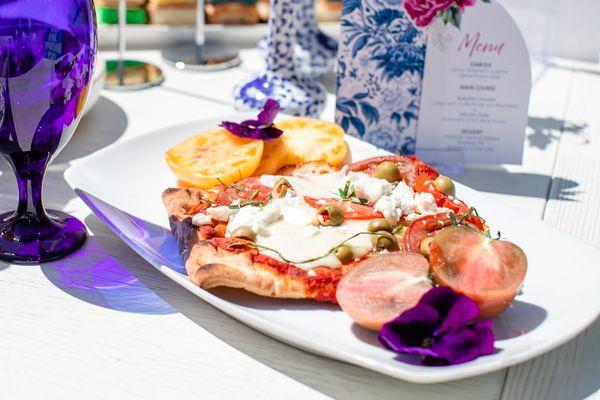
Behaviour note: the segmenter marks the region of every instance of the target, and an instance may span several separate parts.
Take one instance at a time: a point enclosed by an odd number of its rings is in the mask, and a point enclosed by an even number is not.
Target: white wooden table
[[[48,171],[45,188],[46,206],[71,212],[86,222],[91,235],[84,251],[54,263],[29,266],[0,264],[0,399],[210,398],[363,399],[581,399],[593,395],[600,387],[600,322],[560,348],[516,367],[470,379],[435,385],[415,385],[295,349],[248,328],[206,304],[153,269],[116,237],[77,197],[64,182],[63,173],[71,162],[117,141],[174,124],[231,112],[230,95],[234,83],[261,66],[255,51],[243,52],[243,66],[228,71],[202,74],[177,71],[161,63],[158,52],[137,52],[136,56],[162,65],[167,79],[162,87],[131,93],[104,92],[98,104],[82,122],[70,144]],[[596,246],[600,246],[600,75],[595,71],[580,71],[577,66],[535,66],[529,125],[523,165],[494,168],[471,168],[459,180],[524,210]],[[17,202],[12,174],[5,163],[0,163],[0,210],[11,210]],[[334,100],[331,94],[324,118],[333,118]],[[331,90],[333,77],[324,78]]]

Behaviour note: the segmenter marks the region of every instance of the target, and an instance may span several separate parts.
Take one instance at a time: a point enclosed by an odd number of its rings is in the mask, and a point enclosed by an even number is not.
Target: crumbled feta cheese
[[[357,197],[368,200],[370,203],[374,203],[387,193],[392,190],[392,186],[387,180],[375,178],[361,172],[350,172],[342,182],[341,189],[344,189],[347,181],[353,186]]]
[[[243,226],[249,227],[254,232],[258,235],[269,236],[268,225],[278,220],[282,217],[281,207],[277,203],[272,203],[264,206],[265,207],[248,206],[242,207],[231,219],[227,227],[227,232],[230,233],[236,229]]]
[[[313,277],[317,275],[315,271],[312,269],[311,269],[307,271],[307,275],[311,277]]]
[[[374,206],[374,210],[382,213],[384,217],[392,223],[395,224],[399,219],[402,215],[402,210],[397,207],[397,201],[390,196],[384,196],[377,201]]]
[[[438,208],[435,199],[431,193],[419,193],[415,195],[415,205],[416,211],[420,214],[428,213],[432,213],[436,212]]]
[[[400,208],[402,210],[402,214],[406,215],[414,211],[415,207],[415,193],[405,182],[401,181],[396,186],[391,193],[391,197],[396,200],[397,208]]]
[[[192,217],[192,224],[196,226],[199,226],[211,224],[211,218],[205,214],[203,213],[198,213]]]
[[[395,223],[404,215],[410,221],[415,219],[422,215],[432,214],[439,211],[433,195],[429,193],[419,193],[415,194],[411,188],[403,182],[399,182],[395,188],[387,195],[380,198],[374,205],[374,210],[382,213],[391,223]]]
[[[211,218],[216,220],[225,222],[229,221],[231,217],[237,213],[238,209],[236,208],[231,208],[227,206],[218,206],[214,207],[210,207],[206,210],[206,214]]]

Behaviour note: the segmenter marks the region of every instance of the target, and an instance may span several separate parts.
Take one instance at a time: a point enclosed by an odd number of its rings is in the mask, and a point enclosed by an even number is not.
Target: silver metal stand
[[[204,0],[197,0],[197,7],[195,41],[194,43],[188,43],[167,49],[162,51],[162,56],[165,61],[180,70],[211,71],[223,70],[237,66],[242,62],[236,50],[220,46],[206,44],[204,28],[205,21],[204,8]]]
[[[118,27],[118,55],[116,60],[107,60],[106,65],[107,76],[104,87],[111,90],[121,90],[125,91],[146,89],[147,88],[160,85],[165,80],[161,70],[155,65],[140,61],[134,60],[124,59],[126,48],[126,0],[119,0],[119,6],[118,10],[119,14]]]

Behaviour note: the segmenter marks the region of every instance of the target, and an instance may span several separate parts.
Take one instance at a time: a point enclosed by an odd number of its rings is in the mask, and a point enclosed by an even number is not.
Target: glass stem
[[[17,209],[15,212],[15,218],[30,218],[35,217],[40,223],[49,223],[51,222],[44,208],[42,201],[42,185],[49,156],[41,157],[28,157],[29,155],[19,160],[12,156],[10,162],[13,168],[16,177],[19,195],[19,200]]]

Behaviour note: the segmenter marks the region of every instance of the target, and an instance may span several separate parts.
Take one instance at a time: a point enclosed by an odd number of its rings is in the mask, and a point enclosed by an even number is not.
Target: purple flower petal
[[[432,337],[433,332],[439,323],[439,313],[433,308],[425,304],[418,304],[418,305],[406,311],[395,319],[385,324],[380,331],[377,339],[387,348],[394,351],[427,356],[434,356],[430,349],[423,345],[425,341]]]
[[[479,315],[479,310],[475,302],[465,296],[454,293],[454,298],[452,306],[446,315],[441,325],[434,333],[434,335],[449,331],[452,329],[458,328],[463,326],[471,321],[475,320]]]
[[[220,125],[222,127],[234,135],[241,137],[246,137],[246,132],[248,128],[240,124],[232,122],[226,121],[222,121]]]
[[[432,348],[437,357],[446,360],[451,364],[458,364],[470,361],[480,356],[494,354],[494,334],[492,328],[493,321],[490,320],[461,327],[454,329],[435,339],[433,343]]]
[[[273,126],[273,120],[279,111],[280,107],[278,102],[272,99],[268,99],[264,106],[263,111],[260,112],[256,120],[246,120],[240,123],[238,123],[227,121],[222,121],[220,126],[226,129],[231,133],[239,137],[253,139],[260,139],[268,141],[278,138],[283,132],[279,129]]]
[[[413,308],[407,310],[393,320],[385,324],[379,333],[378,339],[385,347],[396,352],[420,355],[424,357],[423,362],[429,365],[455,364],[470,361],[482,355],[492,354],[494,350],[494,334],[492,328],[493,321],[471,322],[479,315],[479,311],[475,303],[464,295],[455,292],[447,287],[436,287],[427,292]]]
[[[268,126],[272,125],[276,116],[280,110],[280,105],[276,100],[272,99],[267,99],[263,107],[263,110],[258,114],[257,119],[260,126]]]

